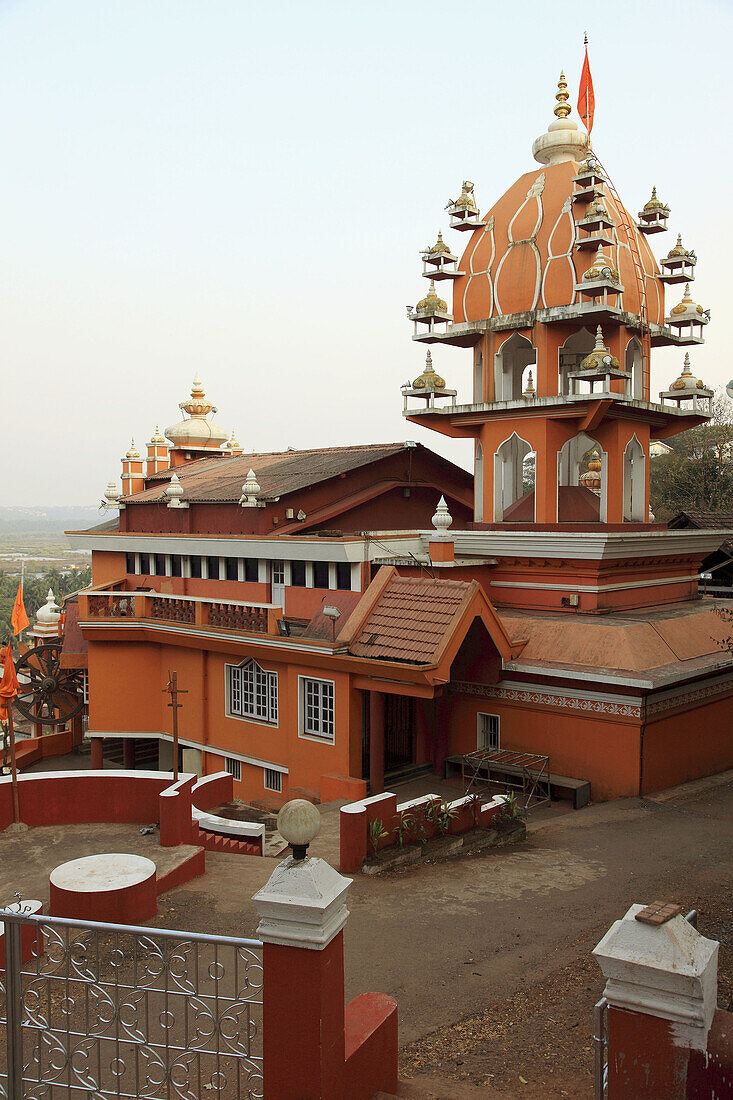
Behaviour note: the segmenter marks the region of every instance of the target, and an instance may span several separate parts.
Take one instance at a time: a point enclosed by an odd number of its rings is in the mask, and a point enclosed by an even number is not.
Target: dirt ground
[[[355,876],[348,899],[351,915],[345,931],[346,996],[375,988],[394,995],[399,1003],[404,1097],[459,1100],[483,1096],[569,1098],[592,1097],[593,1006],[603,992],[603,977],[591,953],[598,940],[632,903],[668,899],[699,911],[699,931],[720,941],[719,1006],[727,1008],[733,997],[733,774],[723,783],[702,785],[657,799],[630,799],[530,821],[527,841],[517,846],[377,876]],[[208,853],[206,875],[160,897],[157,925],[235,935],[254,936],[258,918],[249,900],[275,866],[272,860]],[[0,898],[12,899],[15,890],[48,901],[48,871],[59,862],[92,851],[143,851],[157,839],[139,836],[134,826],[75,826],[67,830],[36,829],[23,836],[0,835]],[[312,853],[337,862],[338,807],[324,807],[322,831]]]

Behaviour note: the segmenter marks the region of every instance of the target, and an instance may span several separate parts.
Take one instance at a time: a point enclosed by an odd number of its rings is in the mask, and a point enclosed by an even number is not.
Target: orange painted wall
[[[733,694],[725,698],[648,722],[644,732],[644,760],[643,791],[649,793],[704,776],[733,768]]]
[[[473,751],[477,746],[477,714],[481,712],[500,715],[501,747],[549,755],[551,772],[591,781],[592,798],[596,801],[639,794],[639,721],[611,719],[605,720],[601,715],[583,716],[559,708],[531,707],[491,698],[479,699],[451,695],[447,712],[449,716],[448,755]]]
[[[124,552],[106,551],[92,551],[92,584],[96,586],[110,583],[125,576],[126,560]]]
[[[171,714],[165,689],[169,670],[177,671],[179,685],[187,690],[179,716],[179,736],[204,748],[208,745],[206,772],[222,769],[222,757],[232,752],[289,767],[289,781],[283,781],[284,795],[295,787],[318,799],[322,774],[349,775],[352,751],[351,734],[352,695],[348,673],[327,673],[303,664],[287,664],[255,656],[265,670],[278,672],[279,713],[277,726],[231,717],[226,714],[225,665],[241,663],[242,653],[229,655],[202,649],[134,642],[89,643],[90,707],[90,732],[172,733]],[[335,681],[335,745],[299,736],[299,674]],[[242,763],[242,780],[235,785],[235,796],[247,799],[266,797],[263,768]]]

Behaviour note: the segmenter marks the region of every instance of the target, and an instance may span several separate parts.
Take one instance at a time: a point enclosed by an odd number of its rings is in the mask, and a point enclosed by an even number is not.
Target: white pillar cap
[[[353,880],[341,875],[326,862],[316,857],[299,860],[289,857],[277,866],[266,885],[254,895],[253,900],[260,917],[257,934],[264,942],[322,951],[344,927],[349,914],[344,900]]]
[[[645,906],[634,903],[621,920],[615,922],[593,951],[607,980],[604,994],[611,1006],[654,1016],[671,1021],[675,1025],[673,1032],[679,1045],[692,1049],[706,1049],[708,1031],[717,1006],[717,969],[718,943],[702,936],[679,914],[661,925],[653,925],[634,919]]]

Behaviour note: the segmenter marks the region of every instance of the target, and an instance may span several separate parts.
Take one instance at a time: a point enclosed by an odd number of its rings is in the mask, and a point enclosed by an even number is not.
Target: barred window
[[[241,761],[237,759],[229,757],[225,757],[225,771],[232,775],[233,779],[237,781],[241,781]]]
[[[301,677],[301,734],[333,743],[335,739],[334,708],[334,685],[332,681],[319,680]]]
[[[278,680],[277,673],[264,670],[251,658],[240,666],[227,666],[229,709],[231,714],[238,717],[249,718],[275,725],[278,720]]]
[[[264,788],[271,791],[280,792],[282,791],[282,773],[274,769],[266,768],[264,770]]]

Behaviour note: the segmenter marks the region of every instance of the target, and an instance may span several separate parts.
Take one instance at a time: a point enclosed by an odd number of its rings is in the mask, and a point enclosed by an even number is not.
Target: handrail
[[[243,946],[256,949],[262,947],[262,941],[254,939],[242,938],[179,930],[160,928],[153,926],[140,926],[71,919],[47,915],[26,913],[22,909],[0,908],[0,922],[42,925],[51,925],[89,930],[99,930],[105,932],[127,933],[148,938],[156,937],[186,940],[223,945]],[[22,905],[22,902],[13,904]]]
[[[89,594],[96,596],[109,596],[134,598],[136,596],[140,596],[158,599],[177,600],[183,600],[188,602],[226,604],[232,606],[236,606],[269,609],[280,609],[280,604],[265,603],[249,600],[242,601],[219,596],[208,596],[204,597],[181,594],[162,593],[152,589],[147,590],[127,590],[95,590]]]

